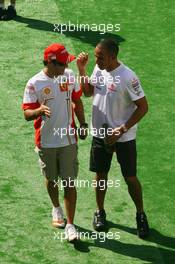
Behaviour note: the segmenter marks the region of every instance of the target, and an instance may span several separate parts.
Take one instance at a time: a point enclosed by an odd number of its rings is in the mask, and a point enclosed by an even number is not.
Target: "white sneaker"
[[[74,225],[72,224],[67,224],[65,228],[65,238],[70,242],[71,242],[75,240],[79,240],[79,236],[77,231]]]
[[[65,223],[63,213],[63,211],[60,205],[58,208],[53,207],[52,212],[52,225],[57,228],[63,228],[65,227]]]

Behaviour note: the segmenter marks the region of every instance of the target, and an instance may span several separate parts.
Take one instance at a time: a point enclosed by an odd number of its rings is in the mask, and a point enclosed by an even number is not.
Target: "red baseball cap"
[[[57,61],[65,64],[69,63],[75,59],[76,57],[75,55],[69,54],[65,47],[61,44],[57,43],[54,43],[50,45],[44,50],[44,59],[45,61],[52,60],[57,60]]]

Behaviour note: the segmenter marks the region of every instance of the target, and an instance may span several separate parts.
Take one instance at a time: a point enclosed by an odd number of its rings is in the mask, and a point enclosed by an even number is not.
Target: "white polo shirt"
[[[35,144],[39,147],[47,148],[51,148],[62,147],[67,145],[76,143],[77,139],[74,127],[73,109],[72,104],[72,99],[74,100],[79,99],[82,94],[80,87],[77,83],[74,76],[73,71],[69,69],[65,69],[64,75],[59,76],[59,78],[50,78],[42,71],[37,74],[30,79],[27,84],[25,89],[22,108],[25,110],[28,109],[36,109],[45,101],[51,112],[51,117],[41,116],[34,120],[35,134]]]
[[[114,128],[126,123],[133,113],[137,107],[134,102],[135,101],[145,96],[139,80],[135,73],[130,69],[122,63],[121,63],[119,67],[108,73],[106,70],[100,70],[98,66],[96,65],[90,79],[90,83],[94,86],[93,105],[92,114],[92,127],[95,132],[92,136],[101,137],[103,136],[98,132],[100,128],[102,128],[103,124],[107,123],[109,127]],[[118,142],[123,142],[135,139],[136,137],[137,123],[119,138]]]

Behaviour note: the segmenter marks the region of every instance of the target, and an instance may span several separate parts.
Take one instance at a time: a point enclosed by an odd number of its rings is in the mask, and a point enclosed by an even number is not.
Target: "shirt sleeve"
[[[143,89],[140,83],[140,81],[136,75],[133,75],[128,81],[126,86],[127,90],[128,93],[132,101],[135,101],[145,96]]]
[[[35,88],[33,84],[29,81],[26,86],[24,93],[22,107],[23,110],[31,109],[35,109],[39,107],[40,105],[38,101]]]
[[[79,99],[82,95],[82,90],[79,84],[79,89],[77,90],[74,89],[72,93],[72,100],[74,101]]]
[[[90,75],[89,83],[94,86],[97,84],[97,65],[96,65],[93,71],[91,77]]]
[[[72,72],[71,75],[72,80],[74,80],[72,94],[72,100],[74,101],[79,99],[82,95],[82,90],[80,84],[78,80],[78,78],[76,78],[76,77]]]

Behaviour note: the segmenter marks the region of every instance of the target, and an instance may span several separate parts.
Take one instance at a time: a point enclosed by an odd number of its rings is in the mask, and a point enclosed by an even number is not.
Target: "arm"
[[[42,115],[47,115],[45,116],[50,117],[50,110],[46,105],[47,101],[46,98],[42,104],[41,105],[38,101],[38,100],[35,87],[32,81],[30,80],[29,80],[25,88],[23,100],[22,108],[24,111],[24,116],[27,121],[33,120],[37,118]]]
[[[79,72],[80,78],[80,82],[82,90],[85,96],[88,97],[92,96],[94,91],[94,86],[89,83],[89,78],[86,73],[86,68],[88,61],[88,54],[86,54],[83,52],[81,53],[80,53],[77,59],[77,65]]]
[[[143,117],[148,111],[148,104],[146,98],[147,97],[144,97],[135,101],[134,102],[137,107],[137,108],[130,118],[129,119],[125,124],[125,126],[127,130],[133,126],[140,121]]]
[[[146,98],[146,96],[135,101],[134,102],[137,107],[133,114],[131,116],[126,123],[121,126],[116,128],[113,130],[113,134],[107,138],[107,144],[111,145],[115,143],[125,132],[141,120],[146,113],[148,112],[148,104]]]
[[[75,105],[75,108],[74,109],[75,113],[80,125],[80,129],[79,127],[78,132],[80,139],[86,139],[87,135],[87,132],[88,124],[85,123],[84,109],[83,104],[81,98],[78,99],[73,101]]]
[[[84,109],[83,104],[81,98],[78,99],[73,101],[75,105],[74,112],[75,110],[75,113],[80,125],[85,123]]]
[[[43,104],[41,104],[41,106],[35,109],[28,109],[24,110],[24,116],[27,121],[30,121],[35,119],[42,115],[44,115],[48,117],[50,117],[51,114],[50,109],[50,108]]]

